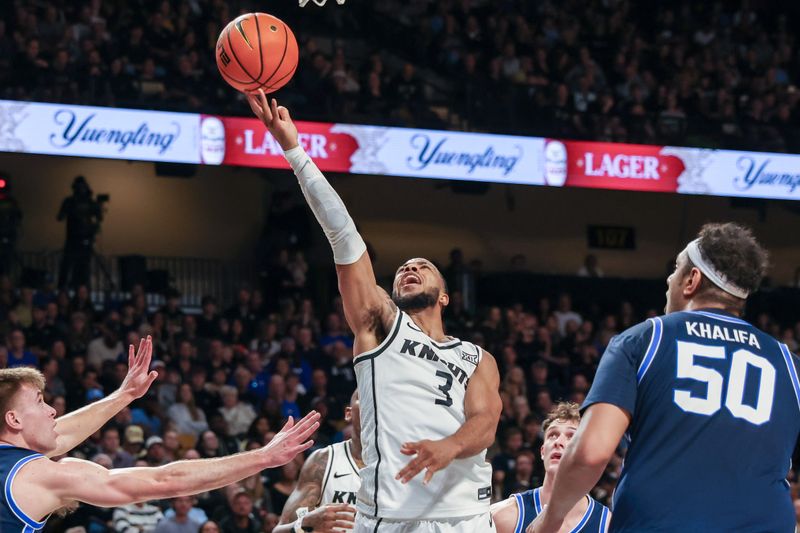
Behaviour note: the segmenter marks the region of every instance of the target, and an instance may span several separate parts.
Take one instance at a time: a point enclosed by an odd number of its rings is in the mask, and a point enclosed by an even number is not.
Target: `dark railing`
[[[233,302],[241,285],[255,286],[256,275],[253,263],[226,261],[217,259],[174,257],[144,257],[146,271],[143,281],[147,292],[148,304],[152,307],[158,307],[164,300],[163,290],[167,287],[177,289],[181,294],[181,305],[188,309],[199,309],[203,295],[213,295],[224,305]],[[124,285],[123,263],[126,256],[105,256],[95,255],[92,260],[89,287],[94,303],[101,304],[111,300],[118,301],[127,298],[130,287]],[[20,252],[12,274],[21,284],[36,285],[43,284],[47,278],[56,283],[61,259],[61,251],[45,252]]]

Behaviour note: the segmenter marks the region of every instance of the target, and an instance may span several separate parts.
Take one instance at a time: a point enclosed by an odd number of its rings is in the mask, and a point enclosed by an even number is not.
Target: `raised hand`
[[[298,131],[291,118],[288,109],[282,106],[277,106],[277,100],[273,98],[269,103],[264,91],[260,88],[257,94],[252,92],[247,94],[248,101],[253,112],[265,125],[269,130],[272,135],[278,142],[284,151],[291,149],[298,146]]]
[[[128,352],[128,372],[121,385],[119,391],[120,393],[129,397],[130,401],[140,398],[145,394],[157,376],[157,371],[150,371],[150,367],[153,349],[151,336],[147,336],[146,340],[141,338],[138,350],[134,353],[134,345],[130,344]]]
[[[403,443],[400,452],[410,456],[417,455],[396,475],[396,479],[405,484],[413,478],[424,469],[427,469],[423,481],[426,486],[430,481],[434,473],[448,466],[456,457],[458,453],[457,446],[447,439],[435,440],[437,441],[427,440]]]
[[[298,454],[308,449],[315,443],[309,439],[319,428],[320,413],[312,411],[296,424],[291,416],[281,430],[263,449],[267,454],[268,468],[281,466],[289,462]]]
[[[329,504],[318,507],[303,517],[302,522],[302,527],[311,527],[315,533],[333,533],[343,530],[341,529],[349,530],[354,528],[355,508],[347,504]]]

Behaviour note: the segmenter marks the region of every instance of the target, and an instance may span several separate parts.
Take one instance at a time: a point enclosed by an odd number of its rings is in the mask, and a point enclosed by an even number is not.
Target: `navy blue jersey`
[[[28,462],[43,457],[43,455],[33,451],[4,444],[0,444],[0,482],[3,490],[0,496],[0,533],[31,533],[38,531],[44,527],[46,521],[38,522],[23,513],[14,500],[12,493],[12,482],[20,468]]]
[[[518,519],[513,533],[524,533],[526,529],[541,512],[543,508],[540,495],[541,487],[521,493],[513,494],[517,505]],[[608,527],[609,509],[587,495],[589,504],[583,517],[570,533],[605,533]]]
[[[645,321],[613,338],[603,356],[583,409],[598,402],[618,405],[633,416],[627,434],[629,446],[613,502],[612,532],[752,532],[791,533],[795,531],[795,515],[786,478],[800,429],[800,384],[797,371],[798,361],[788,348],[743,320],[715,310],[674,313]]]

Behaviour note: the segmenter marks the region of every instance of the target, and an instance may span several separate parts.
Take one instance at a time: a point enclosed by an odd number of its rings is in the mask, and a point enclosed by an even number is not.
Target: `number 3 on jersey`
[[[435,375],[444,379],[446,381],[437,388],[444,394],[444,399],[438,397],[435,401],[435,405],[443,405],[447,407],[451,406],[454,403],[449,393],[453,383],[453,377],[449,372],[441,371],[437,371]]]
[[[724,404],[734,417],[742,419],[756,425],[760,425],[770,420],[774,396],[776,370],[768,360],[745,349],[733,351]],[[696,358],[703,357],[714,359],[726,359],[725,347],[707,345],[682,341],[677,341],[677,377],[702,382],[707,385],[707,393],[705,397],[693,396],[690,391],[679,389],[674,390],[674,402],[685,411],[708,416],[717,412],[722,406],[724,378],[717,370],[697,364]],[[744,404],[745,383],[751,366],[759,370],[758,375],[759,380],[755,406]]]

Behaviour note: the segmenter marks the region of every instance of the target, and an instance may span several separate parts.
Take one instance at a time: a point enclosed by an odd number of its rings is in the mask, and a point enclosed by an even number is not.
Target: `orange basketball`
[[[216,60],[218,68],[226,82],[238,90],[245,92],[257,91],[260,87],[266,93],[274,92],[290,81],[297,67],[299,54],[297,41],[291,29],[281,20],[271,15],[263,13],[250,13],[241,16],[230,22],[222,31],[218,39],[216,49]]]

